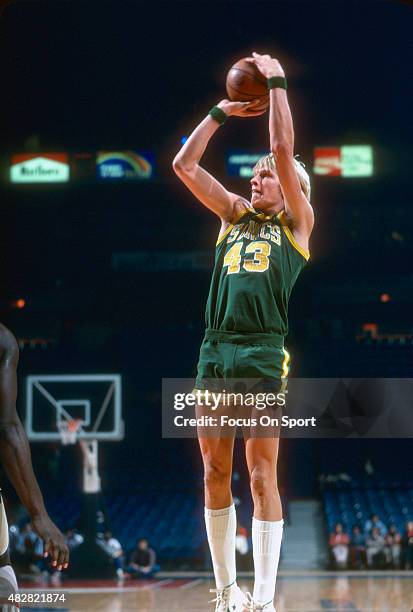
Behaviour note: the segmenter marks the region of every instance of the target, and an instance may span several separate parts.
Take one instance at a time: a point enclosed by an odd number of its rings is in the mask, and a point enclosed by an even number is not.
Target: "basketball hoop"
[[[58,424],[57,423],[62,445],[67,445],[74,444],[77,442],[78,434],[80,427],[81,421],[78,419],[66,420],[62,419]]]

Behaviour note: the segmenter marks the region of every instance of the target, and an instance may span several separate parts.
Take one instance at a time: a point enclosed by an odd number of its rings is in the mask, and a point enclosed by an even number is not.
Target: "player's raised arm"
[[[199,161],[204,153],[209,141],[220,125],[228,116],[250,117],[257,116],[266,111],[254,111],[257,101],[247,102],[232,102],[228,100],[222,100],[202,121],[191,134],[173,161],[173,167],[175,172],[182,181],[195,196],[202,203],[216,214],[225,222],[230,222],[234,216],[239,196],[230,192],[208,172],[199,165]]]
[[[16,340],[9,330],[0,324],[0,460],[21,501],[29,513],[33,527],[44,543],[44,553],[51,557],[53,565],[59,569],[67,567],[69,554],[63,535],[51,520],[45,508],[44,501],[33,470],[29,445],[26,434],[16,410],[17,381],[16,374],[19,353]]]
[[[254,63],[267,80],[270,91],[270,105],[269,128],[271,149],[276,161],[276,169],[284,196],[287,215],[291,218],[293,227],[308,238],[313,227],[314,217],[312,208],[308,200],[302,191],[294,160],[294,133],[292,117],[287,96],[285,74],[278,60],[266,55],[260,55],[254,52],[252,57],[247,60]]]

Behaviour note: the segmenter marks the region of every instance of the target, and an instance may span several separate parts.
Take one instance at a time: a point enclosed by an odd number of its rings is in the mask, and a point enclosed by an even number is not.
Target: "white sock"
[[[236,515],[234,503],[230,507],[222,509],[216,510],[205,508],[205,520],[209,546],[211,553],[215,578],[216,582],[216,587],[220,589],[232,584],[236,579],[235,547],[236,527]]]
[[[252,527],[253,554],[254,562],[255,576],[253,596],[254,602],[265,604],[274,599],[277,573],[280,553],[284,521],[263,521],[253,518]]]

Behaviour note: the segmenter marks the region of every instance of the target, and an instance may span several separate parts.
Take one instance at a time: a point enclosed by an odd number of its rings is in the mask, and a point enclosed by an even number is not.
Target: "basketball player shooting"
[[[7,328],[0,324],[0,460],[22,503],[28,512],[34,530],[44,542],[44,556],[50,558],[52,566],[59,570],[68,568],[69,553],[63,535],[51,520],[46,510],[41,492],[33,470],[29,445],[26,434],[16,410],[17,384],[17,367],[19,355],[18,345],[13,335]],[[18,590],[17,583],[15,575],[10,563],[8,547],[8,525],[3,503],[0,496],[0,604],[8,604],[7,598]]]
[[[279,61],[269,56],[254,53],[247,61],[255,66],[267,81],[270,107],[269,118],[270,153],[255,165],[251,182],[251,201],[229,191],[198,164],[211,137],[229,117],[253,117],[263,114],[262,101],[242,102],[222,100],[195,129],[175,158],[173,164],[174,171],[197,199],[221,219],[221,229],[217,240],[215,264],[206,311],[206,332],[200,351],[196,389],[207,389],[208,378],[258,378],[281,386],[288,374],[289,356],[284,346],[284,340],[288,330],[287,312],[290,293],[297,278],[309,258],[309,240],[314,224],[313,210],[310,204],[310,182],[304,167],[294,157],[294,134],[292,118],[286,92],[286,78]],[[199,441],[205,469],[205,521],[216,583],[216,612],[255,611],[275,612],[274,598],[283,527],[282,509],[278,490],[276,469],[279,437],[251,437],[244,441],[254,507],[252,533],[255,576],[253,594],[244,594],[237,585],[235,559],[236,514],[230,488],[234,440],[230,437],[223,438],[200,437]]]

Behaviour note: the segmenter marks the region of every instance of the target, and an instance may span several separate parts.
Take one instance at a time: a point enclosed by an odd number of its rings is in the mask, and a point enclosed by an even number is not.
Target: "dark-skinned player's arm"
[[[284,197],[287,216],[291,219],[293,232],[298,241],[304,248],[308,250],[308,240],[314,225],[314,215],[312,207],[302,191],[295,167],[294,156],[294,132],[291,112],[288,101],[286,90],[281,88],[272,88],[270,92],[270,103],[269,126],[271,151],[275,157],[277,171]],[[276,77],[285,77],[285,73],[278,60],[266,55],[260,55],[254,52],[252,57],[247,60],[256,65],[265,78]]]
[[[67,567],[69,559],[69,552],[63,535],[51,520],[45,508],[43,497],[33,470],[30,449],[25,431],[16,410],[18,350],[17,342],[9,330],[0,324],[0,460],[22,503],[29,513],[31,522],[35,531],[44,542],[44,556],[50,556],[53,566],[60,570]]]
[[[224,225],[230,223],[238,213],[238,208],[244,209],[248,203],[245,199],[225,189],[221,183],[198,164],[204,153],[210,139],[219,127],[219,123],[208,114],[191,134],[173,161],[173,168],[176,174],[201,203],[211,210],[219,217]],[[261,115],[264,111],[255,111],[254,108],[257,102],[234,102],[223,100],[217,105],[228,116],[251,117]]]

